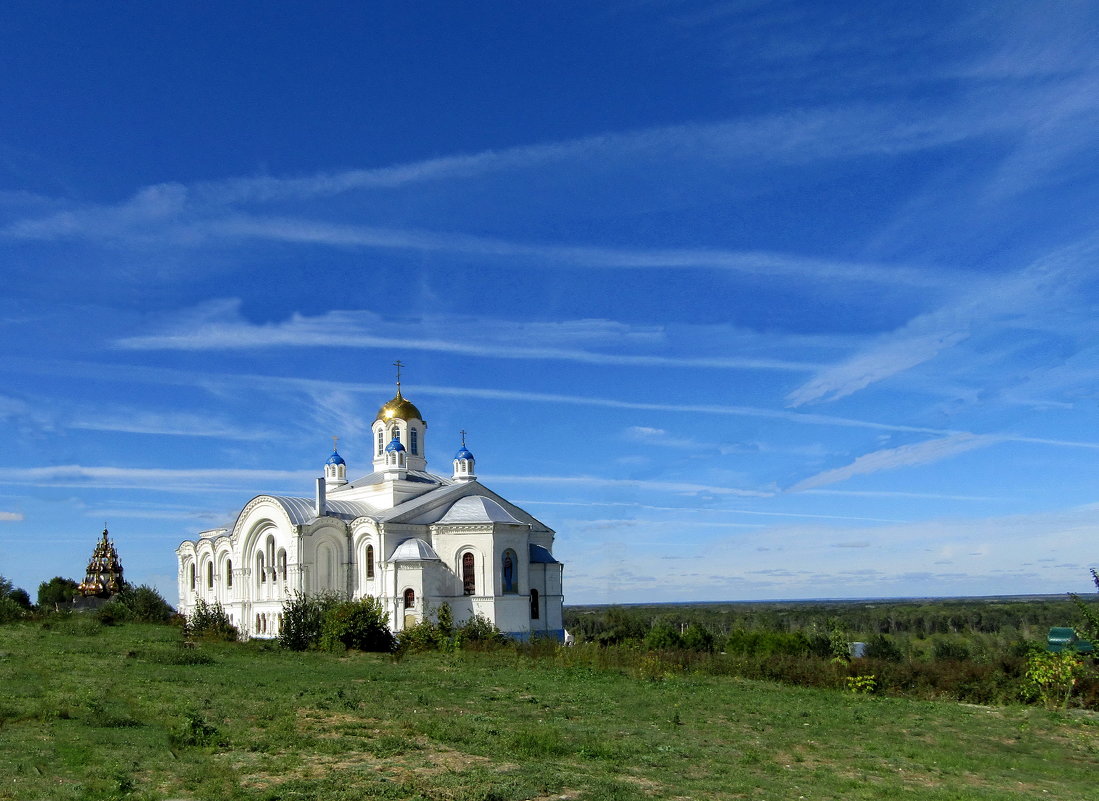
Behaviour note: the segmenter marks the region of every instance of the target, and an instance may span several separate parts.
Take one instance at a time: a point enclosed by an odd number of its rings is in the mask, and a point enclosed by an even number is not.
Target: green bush
[[[464,647],[468,644],[476,644],[482,647],[488,646],[493,647],[507,644],[512,641],[487,618],[476,613],[456,628],[457,641],[460,646]]]
[[[396,637],[396,651],[401,654],[438,650],[444,646],[444,639],[438,626],[430,620],[425,620],[413,626],[406,626]]]
[[[683,647],[689,650],[704,653],[713,653],[715,641],[712,631],[700,625],[692,623],[687,628],[683,635]]]
[[[326,617],[329,610],[341,602],[339,596],[332,593],[308,595],[298,592],[292,597],[284,601],[282,608],[282,618],[279,637],[279,645],[293,651],[304,651],[320,644]]]
[[[218,601],[210,604],[200,598],[196,603],[194,610],[188,620],[188,629],[193,635],[212,639],[231,641],[239,640],[239,631],[230,621],[228,615]]]
[[[933,641],[932,659],[937,662],[948,661],[964,661],[970,659],[970,648],[964,642],[954,639],[936,637]]]
[[[865,658],[876,659],[891,662],[900,662],[903,658],[903,654],[892,638],[886,635],[879,634],[870,638],[866,643]]]
[[[176,611],[163,597],[156,589],[147,585],[134,586],[128,585],[113,599],[124,605],[129,610],[130,620],[135,622],[158,623],[168,623],[175,617]]]
[[[126,605],[116,598],[109,601],[107,603],[95,610],[94,615],[99,622],[105,625],[113,625],[131,621],[133,618],[131,610]]]
[[[24,590],[15,587],[10,580],[0,576],[0,623],[11,622],[24,618],[31,607],[29,596]]]
[[[322,625],[320,645],[327,650],[344,650],[351,649],[375,652],[392,652],[396,645],[396,641],[388,626],[386,611],[374,597],[366,597],[358,600],[334,604],[327,609]]]
[[[27,614],[26,609],[15,600],[8,596],[0,597],[0,623],[8,623],[23,619]]]
[[[676,626],[663,620],[652,627],[645,636],[644,641],[645,648],[651,650],[675,650],[683,647],[683,641]]]
[[[58,611],[71,606],[78,590],[78,583],[72,579],[58,576],[40,584],[38,588],[37,597],[38,606],[43,609],[50,609]]]

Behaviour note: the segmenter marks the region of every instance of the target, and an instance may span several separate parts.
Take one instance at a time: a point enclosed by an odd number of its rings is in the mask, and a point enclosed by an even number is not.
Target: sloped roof
[[[426,471],[406,470],[405,480],[413,482],[437,485],[448,485],[456,483],[452,480]],[[336,493],[346,491],[350,489],[365,487],[383,483],[385,479],[385,472],[377,471],[357,479],[331,492]]]
[[[549,550],[542,546],[535,544],[529,544],[530,563],[556,564],[558,563]]]
[[[445,503],[447,498],[457,496],[468,492],[469,483],[457,483],[449,482],[445,485],[437,487],[407,500],[387,510],[380,512],[377,517],[382,522],[414,522],[418,524],[426,524],[435,521],[442,512],[441,506]]]
[[[309,522],[317,518],[314,499],[308,498],[281,496],[264,496],[276,502],[282,508],[293,525],[301,525]],[[326,515],[340,519],[346,522],[361,517],[375,517],[378,511],[368,504],[361,502],[326,499]]]
[[[444,524],[497,523],[524,525],[493,499],[478,494],[461,498],[455,502],[438,522]]]

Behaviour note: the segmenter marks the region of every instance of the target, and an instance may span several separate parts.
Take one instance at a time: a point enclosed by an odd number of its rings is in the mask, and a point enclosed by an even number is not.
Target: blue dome
[[[474,460],[474,456],[467,448],[463,446],[455,455],[455,460]]]
[[[401,452],[405,451],[405,447],[403,445],[398,439],[394,438],[386,447],[386,452]]]
[[[345,460],[334,450],[330,457],[326,460],[325,464],[330,465],[346,465]]]

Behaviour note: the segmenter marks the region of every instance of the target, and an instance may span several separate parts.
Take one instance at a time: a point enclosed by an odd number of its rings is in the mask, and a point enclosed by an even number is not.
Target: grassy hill
[[[653,679],[577,665],[565,649],[534,658],[519,651],[411,655],[402,660],[368,654],[290,653],[265,644],[198,643],[194,649],[180,648],[178,629],[154,626],[101,627],[83,618],[44,627],[29,623],[0,626],[0,799],[472,799],[1035,799],[1095,799],[1099,763],[1099,717],[1085,712],[1056,713],[1033,707],[994,708],[857,695],[694,674]]]

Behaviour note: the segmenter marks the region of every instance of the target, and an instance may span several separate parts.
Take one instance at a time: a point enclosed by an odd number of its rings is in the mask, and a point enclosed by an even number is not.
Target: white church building
[[[424,454],[427,425],[417,407],[402,396],[398,377],[396,396],[381,407],[372,426],[372,473],[349,482],[345,460],[335,449],[326,461],[312,497],[257,495],[242,508],[231,526],[201,532],[196,540],[183,541],[178,550],[179,611],[188,616],[199,600],[220,604],[244,636],[265,638],[278,636],[283,601],[296,594],[336,593],[345,598],[377,597],[389,614],[393,632],[434,616],[441,603],[451,606],[456,623],[478,614],[512,637],[550,636],[562,639],[562,564],[552,556],[554,530],[477,482],[474,456],[463,443],[455,456],[450,477],[428,472]]]

